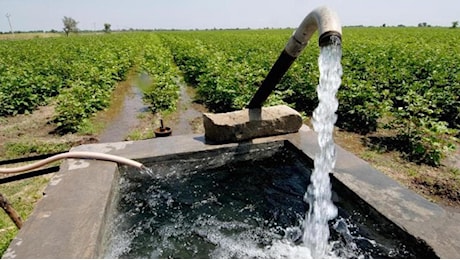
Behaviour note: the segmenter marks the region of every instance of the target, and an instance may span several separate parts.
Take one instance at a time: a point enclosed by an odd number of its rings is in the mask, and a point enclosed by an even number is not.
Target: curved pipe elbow
[[[319,46],[327,45],[331,43],[331,36],[337,36],[341,38],[342,31],[339,19],[336,13],[327,7],[323,6],[316,9],[309,13],[304,19],[301,23],[298,28],[293,34],[286,45],[285,50],[290,56],[297,58],[306,46],[307,46],[308,42],[317,29],[319,33]]]
[[[320,47],[332,44],[340,45],[342,29],[337,14],[328,8],[326,7],[319,7],[308,14],[297,29],[290,38],[287,44],[279,57],[269,72],[262,84],[254,95],[247,107],[251,109],[256,108],[260,108],[267,98],[295,60],[301,53],[316,30],[319,30],[319,45]]]

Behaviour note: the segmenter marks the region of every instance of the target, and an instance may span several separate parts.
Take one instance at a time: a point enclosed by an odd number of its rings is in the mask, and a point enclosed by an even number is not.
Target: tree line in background
[[[67,37],[71,33],[76,33],[80,31],[77,26],[78,22],[74,19],[70,17],[65,16],[62,20],[63,24],[64,25],[63,30]],[[104,23],[102,31],[106,33],[108,33],[112,31],[110,23]],[[422,23],[418,23],[417,27],[431,27],[433,26],[425,22],[420,22]],[[450,27],[448,27],[453,29],[458,28],[459,24],[459,21],[453,21]],[[54,33],[58,33],[59,31],[53,29],[49,31],[46,32]],[[352,27],[366,27],[368,26],[361,25],[358,25],[354,26],[349,26]],[[13,33],[13,32],[0,32],[0,34],[6,34]],[[42,31],[26,31],[29,32],[33,32],[31,33],[40,32],[45,32],[44,30]],[[406,27],[406,25],[400,24],[396,26],[399,27]],[[385,23],[381,26],[384,27],[391,27]],[[23,31],[14,31],[15,34],[16,33],[20,33]],[[132,28],[131,27],[130,31],[134,30],[136,31],[140,31]],[[275,28],[270,28],[267,27],[263,29],[273,29]],[[212,30],[218,30],[217,28],[213,28]],[[236,29],[240,29],[238,28],[233,28]],[[139,30],[142,31],[146,31],[144,30]],[[193,30],[197,30],[199,29],[195,29]],[[127,30],[123,30],[121,31],[125,31]],[[372,27],[374,26],[369,26]],[[95,31],[97,30],[92,30]]]
[[[63,31],[65,32],[66,36],[69,36],[69,33],[77,33],[79,30],[77,26],[78,22],[74,19],[70,17],[64,16],[64,17],[62,20],[62,21],[64,25]],[[107,23],[104,23],[104,27],[103,31],[108,34],[111,30],[111,24]]]

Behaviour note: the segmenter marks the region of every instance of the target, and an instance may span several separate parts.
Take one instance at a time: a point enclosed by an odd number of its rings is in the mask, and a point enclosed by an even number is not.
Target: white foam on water
[[[171,238],[176,237],[181,237],[193,233],[205,240],[206,242],[215,246],[208,256],[211,258],[243,258],[247,259],[252,258],[289,258],[294,259],[307,258],[311,258],[310,250],[305,247],[296,245],[288,239],[284,239],[274,232],[263,228],[255,228],[248,224],[238,221],[222,221],[213,216],[204,216],[190,225],[183,222],[177,222],[177,224],[164,226],[160,229],[159,234],[161,238],[161,248],[167,248],[171,249],[175,247],[170,242]],[[164,250],[155,250],[150,257],[159,258]],[[264,240],[270,240],[267,246],[263,244]],[[193,250],[192,246],[187,250]]]
[[[114,259],[118,258],[131,249],[131,244],[133,240],[138,234],[135,233],[137,232],[112,232],[112,240],[111,238],[112,243],[110,243],[108,248],[104,257],[106,259]],[[114,219],[114,222],[119,223],[123,221],[124,216],[125,215],[121,214]]]

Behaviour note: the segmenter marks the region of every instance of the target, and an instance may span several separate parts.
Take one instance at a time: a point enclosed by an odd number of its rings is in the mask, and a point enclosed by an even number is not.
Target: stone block
[[[203,113],[203,120],[205,131],[205,137],[207,142],[218,143],[227,143],[236,142],[253,139],[253,138],[270,136],[297,132],[302,125],[302,119],[300,114],[295,110],[285,105],[277,105],[279,106],[265,107],[258,109],[247,109],[224,113]]]

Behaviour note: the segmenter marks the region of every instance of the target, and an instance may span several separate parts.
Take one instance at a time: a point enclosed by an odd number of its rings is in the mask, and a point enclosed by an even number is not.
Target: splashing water
[[[143,166],[142,168],[141,166],[140,173],[142,175],[146,175],[152,177],[156,176],[155,175],[152,169],[152,168],[147,167]]]
[[[313,123],[314,129],[318,134],[318,140],[320,149],[320,153],[316,154],[314,162],[314,170],[311,176],[311,182],[305,195],[304,199],[310,206],[303,224],[303,241],[304,245],[310,248],[313,258],[322,258],[327,257],[328,252],[331,252],[328,242],[329,236],[329,230],[328,221],[337,216],[337,209],[331,199],[331,187],[329,175],[335,164],[335,147],[332,134],[337,117],[335,113],[338,107],[338,101],[336,97],[336,93],[341,83],[342,69],[340,62],[341,58],[341,54],[340,38],[335,38],[333,44],[322,47],[319,59],[320,77],[320,81],[317,89],[319,104],[313,113]]]

